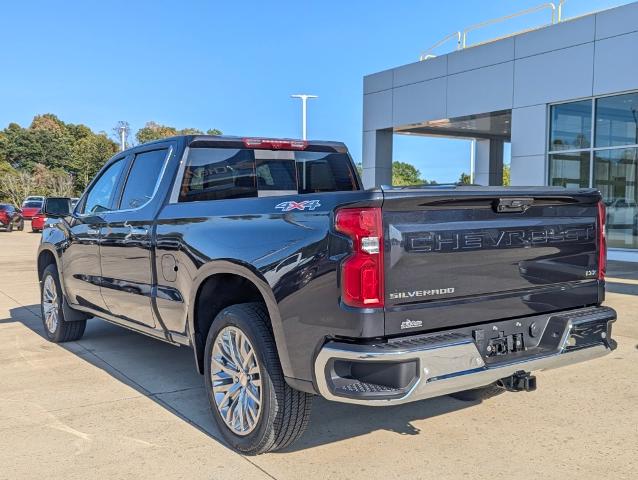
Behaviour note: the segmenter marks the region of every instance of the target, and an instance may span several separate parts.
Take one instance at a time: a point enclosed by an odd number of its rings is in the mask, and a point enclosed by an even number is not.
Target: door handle
[[[148,235],[148,229],[141,227],[134,227],[130,225],[126,224],[129,228],[129,232],[125,235],[124,240],[127,243],[131,241],[133,237],[147,237]]]

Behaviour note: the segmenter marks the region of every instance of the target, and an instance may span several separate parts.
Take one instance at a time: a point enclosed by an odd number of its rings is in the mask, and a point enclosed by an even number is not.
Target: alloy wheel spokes
[[[44,322],[46,327],[50,333],[54,333],[57,329],[59,318],[58,319],[59,312],[58,297],[56,285],[53,277],[47,275],[43,287],[42,303],[44,318]]]
[[[239,328],[232,326],[227,326],[218,333],[213,348],[211,363],[211,376],[213,395],[218,412],[228,427],[235,433],[242,436],[250,433],[256,427],[261,411],[262,391],[260,367],[252,345],[249,339]]]

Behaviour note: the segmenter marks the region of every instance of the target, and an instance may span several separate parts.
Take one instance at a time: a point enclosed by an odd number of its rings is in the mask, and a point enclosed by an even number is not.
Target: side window
[[[160,178],[159,178],[168,150],[164,149],[143,152],[136,155],[131,169],[127,178],[119,208],[121,210],[138,208],[144,205],[150,201]]]
[[[190,150],[182,181],[179,197],[180,202],[245,198],[257,196],[254,154],[250,151],[242,149],[220,148],[194,148]]]
[[[107,168],[91,188],[87,195],[85,203],[81,213],[97,213],[110,210],[111,201],[112,201],[116,186],[125,163],[124,158],[116,161]]]

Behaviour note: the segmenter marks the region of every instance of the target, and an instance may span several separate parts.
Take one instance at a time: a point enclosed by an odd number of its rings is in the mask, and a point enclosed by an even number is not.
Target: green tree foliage
[[[510,186],[510,164],[504,164],[503,169],[503,179],[502,186]],[[471,177],[469,174],[462,172],[459,179],[459,183],[464,184],[471,184]]]
[[[392,180],[392,186],[400,186],[421,185],[436,184],[436,181],[430,181],[420,178],[421,174],[419,170],[411,164],[405,162],[393,161]],[[355,164],[360,177],[363,177],[363,167],[361,161]]]
[[[185,128],[180,130],[170,126],[163,125],[153,121],[148,121],[136,134],[136,138],[139,143],[146,143],[168,137],[179,135],[199,135],[204,133],[203,131],[195,128]],[[209,129],[206,133],[210,135],[222,135],[221,131],[217,129]]]
[[[394,161],[392,164],[392,186],[406,186],[424,184],[428,182],[421,179],[421,174],[418,169],[409,163]]]
[[[81,191],[92,177],[117,150],[117,144],[101,133],[97,134],[85,125],[66,124],[53,114],[36,115],[28,127],[24,128],[13,122],[0,132],[0,183],[9,183],[9,187],[1,186],[5,199],[9,194],[7,190],[14,192],[10,195],[22,195],[25,190],[28,195],[40,194],[45,195],[74,195]]]
[[[504,164],[503,169],[503,186],[510,186],[511,183],[510,178],[510,165],[508,164]]]
[[[70,171],[75,176],[75,184],[79,192],[83,191],[90,181],[98,172],[107,159],[116,153],[118,149],[117,145],[104,134],[92,134],[79,139],[73,146],[71,153]]]
[[[36,164],[32,172],[24,170],[17,170],[13,169],[5,171],[0,171],[0,197],[18,207],[26,197],[30,195],[57,196],[73,196],[75,191],[72,176],[64,171],[60,170],[51,170],[41,164]]]

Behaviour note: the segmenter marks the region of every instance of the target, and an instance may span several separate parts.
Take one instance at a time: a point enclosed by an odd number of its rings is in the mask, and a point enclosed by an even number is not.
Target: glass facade
[[[548,153],[550,185],[570,187],[593,187],[600,190],[607,208],[607,234],[609,247],[638,249],[638,192],[636,187],[638,180],[638,92],[555,105],[551,106]]]

